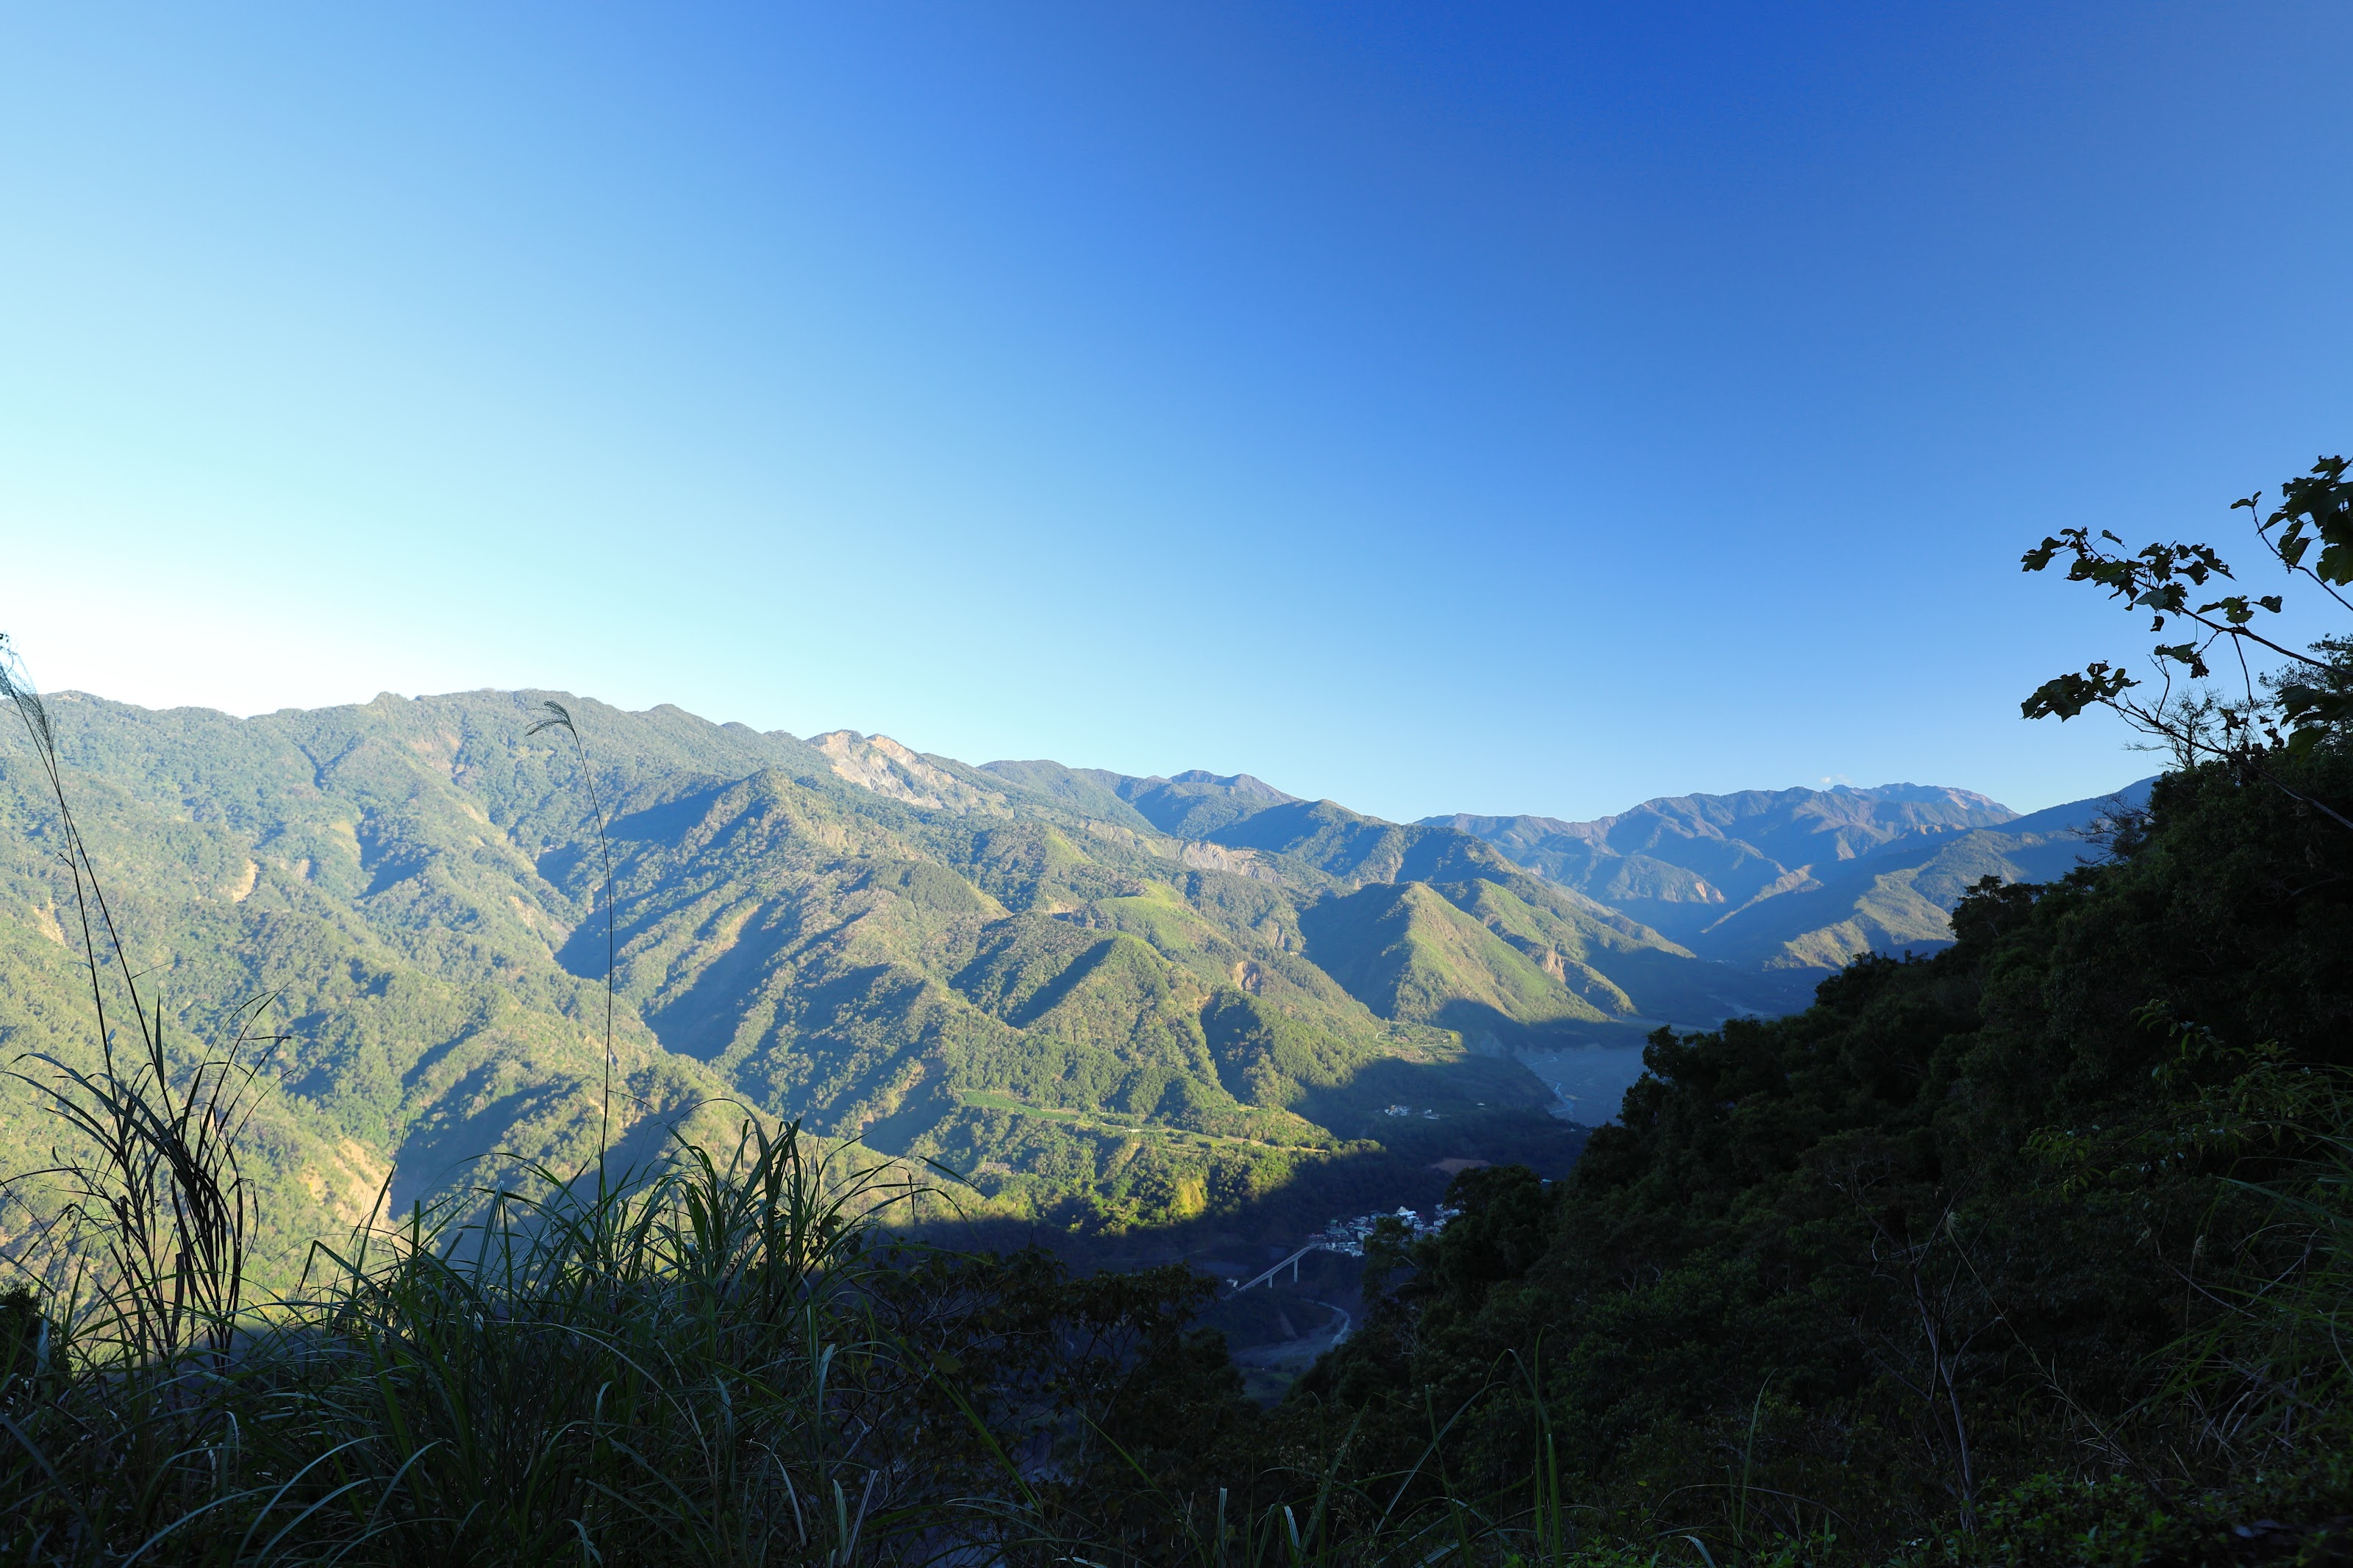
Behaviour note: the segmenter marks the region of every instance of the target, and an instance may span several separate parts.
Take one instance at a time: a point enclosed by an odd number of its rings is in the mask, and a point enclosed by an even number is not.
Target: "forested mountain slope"
[[[1698,1026],[1769,1001],[1751,974],[1712,962],[1450,827],[1385,823],[1236,775],[1141,779],[1036,762],[975,767],[846,731],[803,741],[661,709],[633,714],[568,696],[610,820],[623,1149],[644,1149],[678,1118],[733,1100],[965,1171],[1000,1209],[1103,1224],[1181,1216],[1263,1195],[1313,1168],[1529,1152],[1569,1136],[1511,1049],[1623,1036],[1660,1019]],[[480,692],[237,719],[202,710],[154,712],[69,693],[50,702],[72,794],[139,961],[153,963],[182,1038],[211,1038],[237,1003],[260,996],[286,1078],[264,1110],[259,1158],[287,1237],[314,1234],[366,1212],[385,1182],[394,1208],[466,1184],[494,1150],[565,1165],[592,1148],[599,1127],[606,937],[596,821],[570,750],[525,733],[549,693]],[[76,1002],[79,936],[22,733],[0,739],[0,1048],[86,1062],[91,1045]],[[24,1084],[0,1090],[0,1136],[27,1163],[47,1136]],[[1401,1101],[1418,1112],[1411,1129],[1378,1113]]]

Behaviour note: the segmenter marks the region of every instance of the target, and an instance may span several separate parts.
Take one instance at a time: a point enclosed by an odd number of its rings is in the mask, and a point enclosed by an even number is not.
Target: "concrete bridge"
[[[1307,1253],[1318,1249],[1321,1242],[1310,1242],[1288,1257],[1276,1263],[1261,1274],[1235,1287],[1234,1295],[1264,1283],[1271,1289],[1276,1276],[1287,1268],[1292,1270],[1294,1285],[1299,1282],[1299,1264]]]

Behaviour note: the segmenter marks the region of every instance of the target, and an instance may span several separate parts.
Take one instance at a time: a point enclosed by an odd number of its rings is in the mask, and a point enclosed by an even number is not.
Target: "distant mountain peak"
[[[1610,816],[1579,824],[1536,816],[1458,816],[1424,819],[1472,833],[1523,867],[1582,893],[1707,957],[1738,964],[1809,970],[1838,967],[1858,952],[1939,947],[1950,940],[1945,916],[1967,888],[1987,874],[2007,880],[2045,880],[2065,874],[2080,857],[2104,802],[2080,802],[2025,817],[1981,793],[1949,786],[1897,783],[1658,797]]]
[[[1862,796],[1874,801],[1955,805],[1987,812],[2018,815],[2009,807],[1979,793],[1952,786],[1921,785],[1909,783],[1894,783],[1874,786],[1837,785],[1826,792]]]
[[[1302,798],[1284,793],[1250,774],[1216,775],[1206,770],[1196,769],[1179,773],[1164,781],[1153,780],[1141,781],[1146,783],[1163,782],[1175,784],[1210,785],[1237,797],[1261,800],[1275,805],[1293,803]]]

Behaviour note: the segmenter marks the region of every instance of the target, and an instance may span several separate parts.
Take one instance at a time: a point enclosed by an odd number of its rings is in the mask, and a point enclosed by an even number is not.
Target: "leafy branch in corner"
[[[2064,557],[2068,581],[2093,583],[2132,609],[2151,612],[2150,634],[2180,638],[2151,647],[2156,691],[2120,665],[2103,660],[2046,681],[2021,704],[2024,717],[2072,719],[2093,706],[2105,707],[2168,746],[2183,767],[2214,760],[2286,789],[2264,763],[2270,752],[2308,750],[2353,721],[2353,637],[2334,635],[2301,650],[2265,634],[2265,618],[2284,612],[2283,595],[2220,592],[2238,578],[2216,549],[2206,543],[2152,542],[2134,551],[2114,531],[2076,527],[2045,538],[2021,558],[2023,571],[2037,574]],[[2353,604],[2339,589],[2353,584],[2353,483],[2347,480],[2348,458],[2320,458],[2309,473],[2285,481],[2279,504],[2255,528],[2262,547],[2291,576],[2307,579],[2349,613]],[[2209,681],[2219,666],[2236,668],[2241,691],[2234,697],[2177,689],[2179,681]],[[2262,491],[2232,502],[2232,509],[2261,514]],[[2288,661],[2283,669],[2259,675],[2265,654]],[[2353,823],[2319,802],[2306,802],[2351,829]]]

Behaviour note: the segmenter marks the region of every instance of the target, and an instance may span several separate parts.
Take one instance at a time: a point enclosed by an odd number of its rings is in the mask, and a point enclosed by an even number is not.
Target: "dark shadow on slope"
[[[501,1151],[502,1136],[519,1121],[568,1096],[574,1088],[569,1082],[552,1082],[517,1089],[491,1100],[471,1114],[463,1118],[437,1115],[411,1125],[396,1152],[390,1191],[390,1207],[396,1215],[417,1203],[490,1179],[486,1158]],[[486,1067],[470,1071],[446,1099],[462,1101],[473,1086],[489,1079],[491,1070]]]
[[[1811,1003],[1815,978],[1793,983],[1785,972],[1757,971],[1711,959],[1690,959],[1651,949],[1609,955],[1610,976],[1634,1001],[1641,1018],[1684,1028],[1714,1028],[1727,1017],[1745,1016],[1772,1016],[1802,1009]],[[1561,1037],[1607,1044],[1629,1026],[1647,1031],[1653,1024],[1636,1021],[1561,1029]]]
[[[936,1086],[925,1086],[910,1094],[896,1111],[867,1123],[860,1139],[867,1147],[894,1157],[905,1158],[914,1139],[935,1125],[957,1108],[955,1099]]]
[[[583,865],[595,858],[595,846],[566,842],[553,847],[542,853],[533,863],[535,871],[542,880],[555,888],[564,888]]]
[[[1051,1011],[1102,966],[1117,943],[1108,936],[1081,952],[1056,975],[1030,994],[1007,1019],[1016,1027],[1026,1027]]]
[[[613,818],[609,826],[609,837],[618,842],[651,844],[674,849],[692,829],[702,822],[720,795],[734,786],[733,783],[721,782],[659,805]]]
[[[1458,1032],[1472,1051],[1500,1056],[1525,1049],[1555,1049],[1599,1040],[1618,1038],[1631,1029],[1639,1032],[1647,1026],[1617,1021],[1563,1018],[1525,1022],[1515,1019],[1487,1003],[1459,998],[1443,1003],[1431,1021],[1444,1028]]]
[[[950,1016],[941,1005],[945,994],[922,975],[892,964],[869,964],[797,989],[790,1014],[772,1020],[729,1069],[737,1092],[774,1115],[802,1117],[811,1131],[832,1136],[853,1131],[863,1108],[922,1066],[915,1059],[940,1047]]]
[[[379,895],[400,883],[423,876],[432,857],[432,851],[385,832],[376,817],[365,817],[354,835],[360,848],[362,869],[368,874],[368,882],[359,896],[363,900]]]
[[[1492,1113],[1544,1113],[1553,1098],[1546,1085],[1511,1056],[1473,1055],[1449,1061],[1425,1062],[1385,1057],[1367,1061],[1333,1086],[1308,1087],[1289,1108],[1343,1139],[1374,1138],[1387,1144],[1400,1135],[1418,1142],[1421,1124],[1432,1121],[1459,1121]]]
[[[673,1130],[698,1108],[693,1104],[682,1104],[652,1113],[617,1131],[606,1152],[604,1163],[607,1180],[616,1185],[637,1185],[677,1150]],[[559,1172],[570,1177],[575,1189],[586,1183],[592,1190],[596,1177],[594,1158],[586,1162],[578,1173]],[[708,1152],[723,1162],[730,1149],[715,1146]],[[485,1162],[485,1169],[496,1169],[496,1162]]]
[[[780,952],[798,937],[798,931],[776,930],[769,922],[771,906],[764,903],[743,919],[733,944],[697,973],[691,982],[655,1005],[643,1006],[640,1016],[666,1049],[708,1063],[733,1046],[746,1009],[766,994]],[[570,961],[577,938],[559,956]],[[591,955],[601,964],[601,942],[596,951]]]

